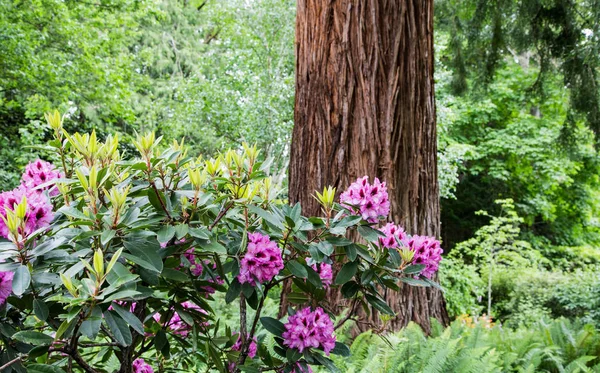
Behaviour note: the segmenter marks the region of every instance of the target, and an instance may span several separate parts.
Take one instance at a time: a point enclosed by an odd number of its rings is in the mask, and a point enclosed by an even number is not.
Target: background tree
[[[289,177],[290,201],[301,203],[305,212],[319,213],[319,206],[308,190],[319,190],[328,185],[336,186],[340,190],[362,175],[377,177],[388,182],[393,220],[404,227],[410,234],[439,235],[439,196],[436,161],[436,130],[433,73],[433,1],[418,1],[406,0],[365,2],[348,0],[329,3],[311,0],[299,0],[296,24],[296,82],[295,125],[293,133]],[[430,316],[447,322],[443,297],[437,289],[403,289],[396,295],[387,294],[387,300],[398,314],[391,325],[398,328],[414,320],[428,330]],[[287,304],[283,295],[282,309]]]

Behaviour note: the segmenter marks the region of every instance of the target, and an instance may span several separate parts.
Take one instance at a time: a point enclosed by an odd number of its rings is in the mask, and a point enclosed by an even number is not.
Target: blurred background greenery
[[[435,0],[435,42],[439,172],[442,207],[442,236],[446,257],[439,272],[452,318],[490,314],[497,323],[512,327],[535,325],[539,328],[576,328],[575,334],[584,332],[581,322],[600,327],[600,210],[600,189],[597,134],[600,121],[598,77],[600,49],[600,0]],[[49,138],[49,132],[42,120],[44,112],[57,108],[66,114],[65,125],[70,131],[96,129],[102,137],[115,132],[126,138],[152,128],[169,140],[184,138],[196,153],[207,156],[244,142],[255,143],[274,160],[273,167],[284,184],[293,122],[295,0],[0,0],[0,185],[4,191],[17,185],[23,166],[36,157],[54,159],[37,146]],[[542,364],[555,358],[539,343],[541,364],[521,365],[523,369],[562,371]],[[496,346],[540,329],[514,331],[513,337],[486,336]],[[378,345],[363,348],[355,360],[373,356],[383,360]],[[425,338],[410,328],[394,338],[411,342]],[[463,329],[454,326],[434,337],[449,342]],[[488,359],[505,359],[499,350],[481,353]],[[472,330],[460,322],[469,342],[480,326]],[[540,322],[563,317],[570,320]]]

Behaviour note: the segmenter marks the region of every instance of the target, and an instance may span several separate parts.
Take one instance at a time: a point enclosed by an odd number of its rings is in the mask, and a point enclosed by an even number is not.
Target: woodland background
[[[350,371],[375,371],[382,367],[403,366],[398,371],[448,370],[469,371],[461,363],[480,371],[555,371],[585,369],[600,363],[600,274],[600,192],[598,142],[600,123],[598,72],[600,65],[600,2],[593,0],[435,0],[435,70],[442,239],[445,255],[439,272],[450,317],[458,320],[447,329],[435,326],[428,340],[415,325],[384,339],[405,352],[389,353],[386,343],[367,332],[354,341]],[[0,0],[0,184],[6,191],[18,184],[23,166],[38,156],[53,161],[52,156],[36,147],[50,137],[50,129],[43,125],[43,113],[55,109],[66,113],[65,126],[72,132],[95,128],[102,138],[113,132],[128,140],[136,132],[154,129],[169,141],[183,137],[196,153],[208,156],[230,147],[239,147],[244,142],[255,143],[271,161],[281,187],[286,187],[294,104],[294,34],[296,3],[291,0],[238,0],[218,1],[178,0],[112,0],[108,1],[40,0],[18,1]],[[491,315],[496,326],[488,330],[488,322],[476,321],[483,314]]]

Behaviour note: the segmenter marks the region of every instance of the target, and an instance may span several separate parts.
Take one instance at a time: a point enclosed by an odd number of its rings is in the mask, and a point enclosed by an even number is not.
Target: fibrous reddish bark
[[[439,196],[436,159],[437,155],[433,70],[433,0],[298,0],[296,31],[296,89],[295,118],[289,172],[289,201],[301,203],[305,215],[318,215],[321,209],[311,194],[329,184],[341,191],[357,178],[366,175],[386,180],[391,202],[391,220],[404,226],[408,233],[439,236]],[[429,318],[434,317],[446,323],[448,319],[442,294],[438,290],[404,286],[399,293],[388,291],[385,297],[398,314],[391,324],[395,329],[413,320],[429,331]],[[282,309],[287,308],[285,294],[282,299]]]

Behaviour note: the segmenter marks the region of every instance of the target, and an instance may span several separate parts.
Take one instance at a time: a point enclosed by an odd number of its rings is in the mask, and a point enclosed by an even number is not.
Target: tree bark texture
[[[289,172],[289,197],[291,202],[300,202],[306,215],[320,215],[320,207],[312,195],[331,184],[341,192],[360,176],[378,177],[387,183],[391,206],[390,220],[402,225],[410,233],[440,237],[439,191],[437,177],[437,153],[433,66],[433,0],[298,0],[296,31],[296,83],[295,118]],[[387,291],[387,301],[399,315],[390,324],[395,330],[411,321],[419,323],[426,331],[430,330],[430,317],[434,317],[445,323],[449,322],[443,297],[439,290],[403,286],[400,292]],[[330,294],[331,305],[338,303],[339,294]],[[281,310],[288,308],[284,293]],[[376,322],[377,315],[370,315],[371,321]]]

